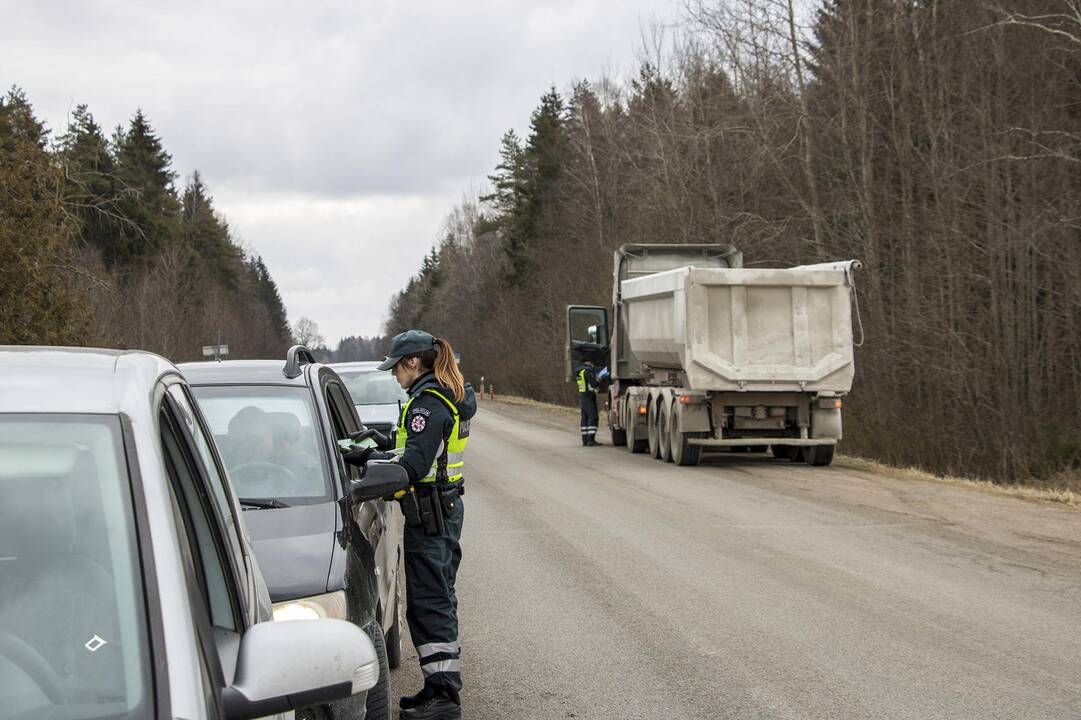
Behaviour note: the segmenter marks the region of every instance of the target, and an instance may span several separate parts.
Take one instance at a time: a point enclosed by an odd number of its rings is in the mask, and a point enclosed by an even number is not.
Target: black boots
[[[428,699],[422,703],[408,709],[402,709],[399,716],[401,720],[461,720],[461,706],[447,697],[440,695]]]
[[[426,685],[419,692],[414,695],[408,696],[402,696],[399,700],[399,705],[402,710],[406,710],[414,708],[424,703],[432,697],[432,693]]]
[[[460,720],[461,716],[460,704],[446,694],[438,691],[433,691],[426,687],[414,696],[403,696],[399,702],[401,709],[399,716],[401,720]]]

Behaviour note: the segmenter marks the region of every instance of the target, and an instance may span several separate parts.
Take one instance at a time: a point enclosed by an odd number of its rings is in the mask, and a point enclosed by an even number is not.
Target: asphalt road
[[[609,446],[580,448],[572,415],[487,402],[474,422],[468,456],[464,557],[458,583],[463,646],[464,716],[471,720],[545,718],[1081,718],[1081,511],[964,488],[839,468],[811,468],[755,455],[714,455],[698,468],[680,468]],[[419,688],[420,676],[408,637],[405,664],[391,676],[395,696]]]

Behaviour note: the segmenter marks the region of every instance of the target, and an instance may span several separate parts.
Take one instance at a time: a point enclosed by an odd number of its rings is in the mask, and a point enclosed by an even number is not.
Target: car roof
[[[239,384],[307,386],[308,382],[305,372],[291,378],[284,375],[285,360],[243,360],[196,362],[182,363],[177,366],[191,385]]]
[[[373,371],[377,370],[382,361],[356,361],[352,362],[332,363],[328,364],[338,372],[361,371]]]
[[[142,351],[63,347],[23,346],[0,346],[0,413],[50,413],[127,414],[133,416],[143,413],[149,405],[157,381],[167,374],[179,374],[174,364],[155,354]]]

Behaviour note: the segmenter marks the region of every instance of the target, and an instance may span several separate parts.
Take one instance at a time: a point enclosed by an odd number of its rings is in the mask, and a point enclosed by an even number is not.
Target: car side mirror
[[[248,720],[273,714],[294,711],[344,698],[374,687],[379,678],[379,662],[373,643],[365,632],[351,622],[333,619],[261,622],[249,628],[241,638],[234,683],[223,691],[222,700],[227,720]]]
[[[408,488],[408,475],[404,467],[396,462],[388,461],[369,461],[365,467],[364,475],[358,480],[352,482],[351,489],[351,498],[356,503],[388,497]]]

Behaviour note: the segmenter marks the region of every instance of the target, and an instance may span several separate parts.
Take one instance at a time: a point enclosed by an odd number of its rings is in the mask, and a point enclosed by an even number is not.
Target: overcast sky
[[[564,90],[572,80],[633,72],[642,25],[671,21],[678,9],[673,0],[482,1],[478,0],[309,2],[259,0],[169,3],[152,0],[0,0],[4,28],[0,48],[0,84],[23,86],[40,117],[59,133],[76,103],[87,103],[100,124],[109,130],[141,107],[163,140],[183,181],[197,168],[238,237],[252,251],[263,256],[281,290],[291,322],[305,315],[315,320],[332,347],[342,335],[380,333],[390,297],[405,284],[437,237],[444,217],[465,194],[482,190],[497,161],[499,137],[509,127],[525,133],[530,113],[550,84]]]

